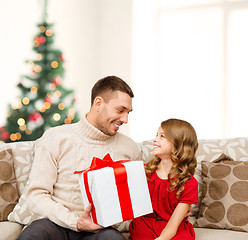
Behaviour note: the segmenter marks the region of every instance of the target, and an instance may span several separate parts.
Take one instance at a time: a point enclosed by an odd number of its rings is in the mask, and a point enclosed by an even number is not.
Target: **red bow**
[[[110,156],[110,154],[106,154],[103,159],[101,159],[94,157],[92,161],[91,166],[85,170],[79,171],[75,171],[74,174],[83,174],[86,193],[89,203],[91,203],[92,207],[92,217],[94,222],[97,223],[97,220],[95,208],[91,194],[89,190],[88,179],[87,175],[89,171],[100,169],[105,167],[109,167],[113,168],[117,189],[120,205],[123,221],[128,220],[134,218],[132,206],[131,201],[130,194],[127,182],[127,175],[125,166],[121,163],[127,162],[130,160],[113,161]]]

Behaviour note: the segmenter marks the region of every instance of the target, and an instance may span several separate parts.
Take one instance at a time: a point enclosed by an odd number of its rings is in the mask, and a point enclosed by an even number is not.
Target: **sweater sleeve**
[[[57,201],[54,200],[53,193],[53,187],[56,182],[58,176],[56,156],[56,150],[53,150],[54,144],[54,138],[53,140],[49,138],[49,134],[45,133],[41,139],[37,140],[37,142],[34,160],[30,176],[26,199],[28,206],[34,213],[43,218],[47,218],[59,225],[63,227],[73,229],[71,230],[77,231],[77,221],[78,217],[75,212],[70,212],[68,208],[67,208]],[[50,148],[47,147],[50,146]]]

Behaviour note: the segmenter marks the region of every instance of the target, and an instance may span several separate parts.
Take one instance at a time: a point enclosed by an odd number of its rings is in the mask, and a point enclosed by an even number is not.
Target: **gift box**
[[[99,225],[106,227],[124,221],[128,220],[153,212],[146,178],[145,174],[143,161],[129,161],[125,160],[121,161],[113,161],[108,153],[103,159],[93,158],[90,168],[83,171],[76,171],[75,174],[79,174],[79,181],[84,205],[86,208],[90,202],[93,206],[92,211],[92,220]]]

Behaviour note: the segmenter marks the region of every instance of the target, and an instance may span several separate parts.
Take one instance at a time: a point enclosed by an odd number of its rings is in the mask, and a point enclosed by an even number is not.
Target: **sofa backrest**
[[[209,161],[213,161],[219,157],[223,153],[235,160],[248,161],[248,138],[231,138],[229,139],[225,139],[199,140],[199,146],[196,155],[198,164],[194,175],[197,180],[199,184],[199,202],[193,209],[192,213],[195,214],[199,211],[199,204],[201,200],[202,190],[201,167],[201,160]],[[5,149],[11,148],[14,159],[14,166],[16,175],[17,183],[18,190],[20,195],[23,193],[25,185],[26,185],[31,168],[33,160],[35,144],[35,141],[31,141],[27,142],[20,142],[4,144],[0,144],[0,150]],[[152,152],[153,146],[152,141],[143,141],[142,143],[138,143],[138,146],[141,152],[142,160],[146,162],[153,158]]]

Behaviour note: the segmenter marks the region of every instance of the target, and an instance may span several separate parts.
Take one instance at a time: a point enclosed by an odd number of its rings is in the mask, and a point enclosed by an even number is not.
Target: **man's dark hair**
[[[108,101],[111,97],[111,93],[118,91],[120,91],[126,93],[132,98],[134,97],[134,95],[130,87],[125,81],[118,77],[114,76],[107,76],[97,81],[93,87],[91,93],[91,105],[93,105],[94,100],[97,96],[101,96],[104,100],[104,101],[108,102]]]

